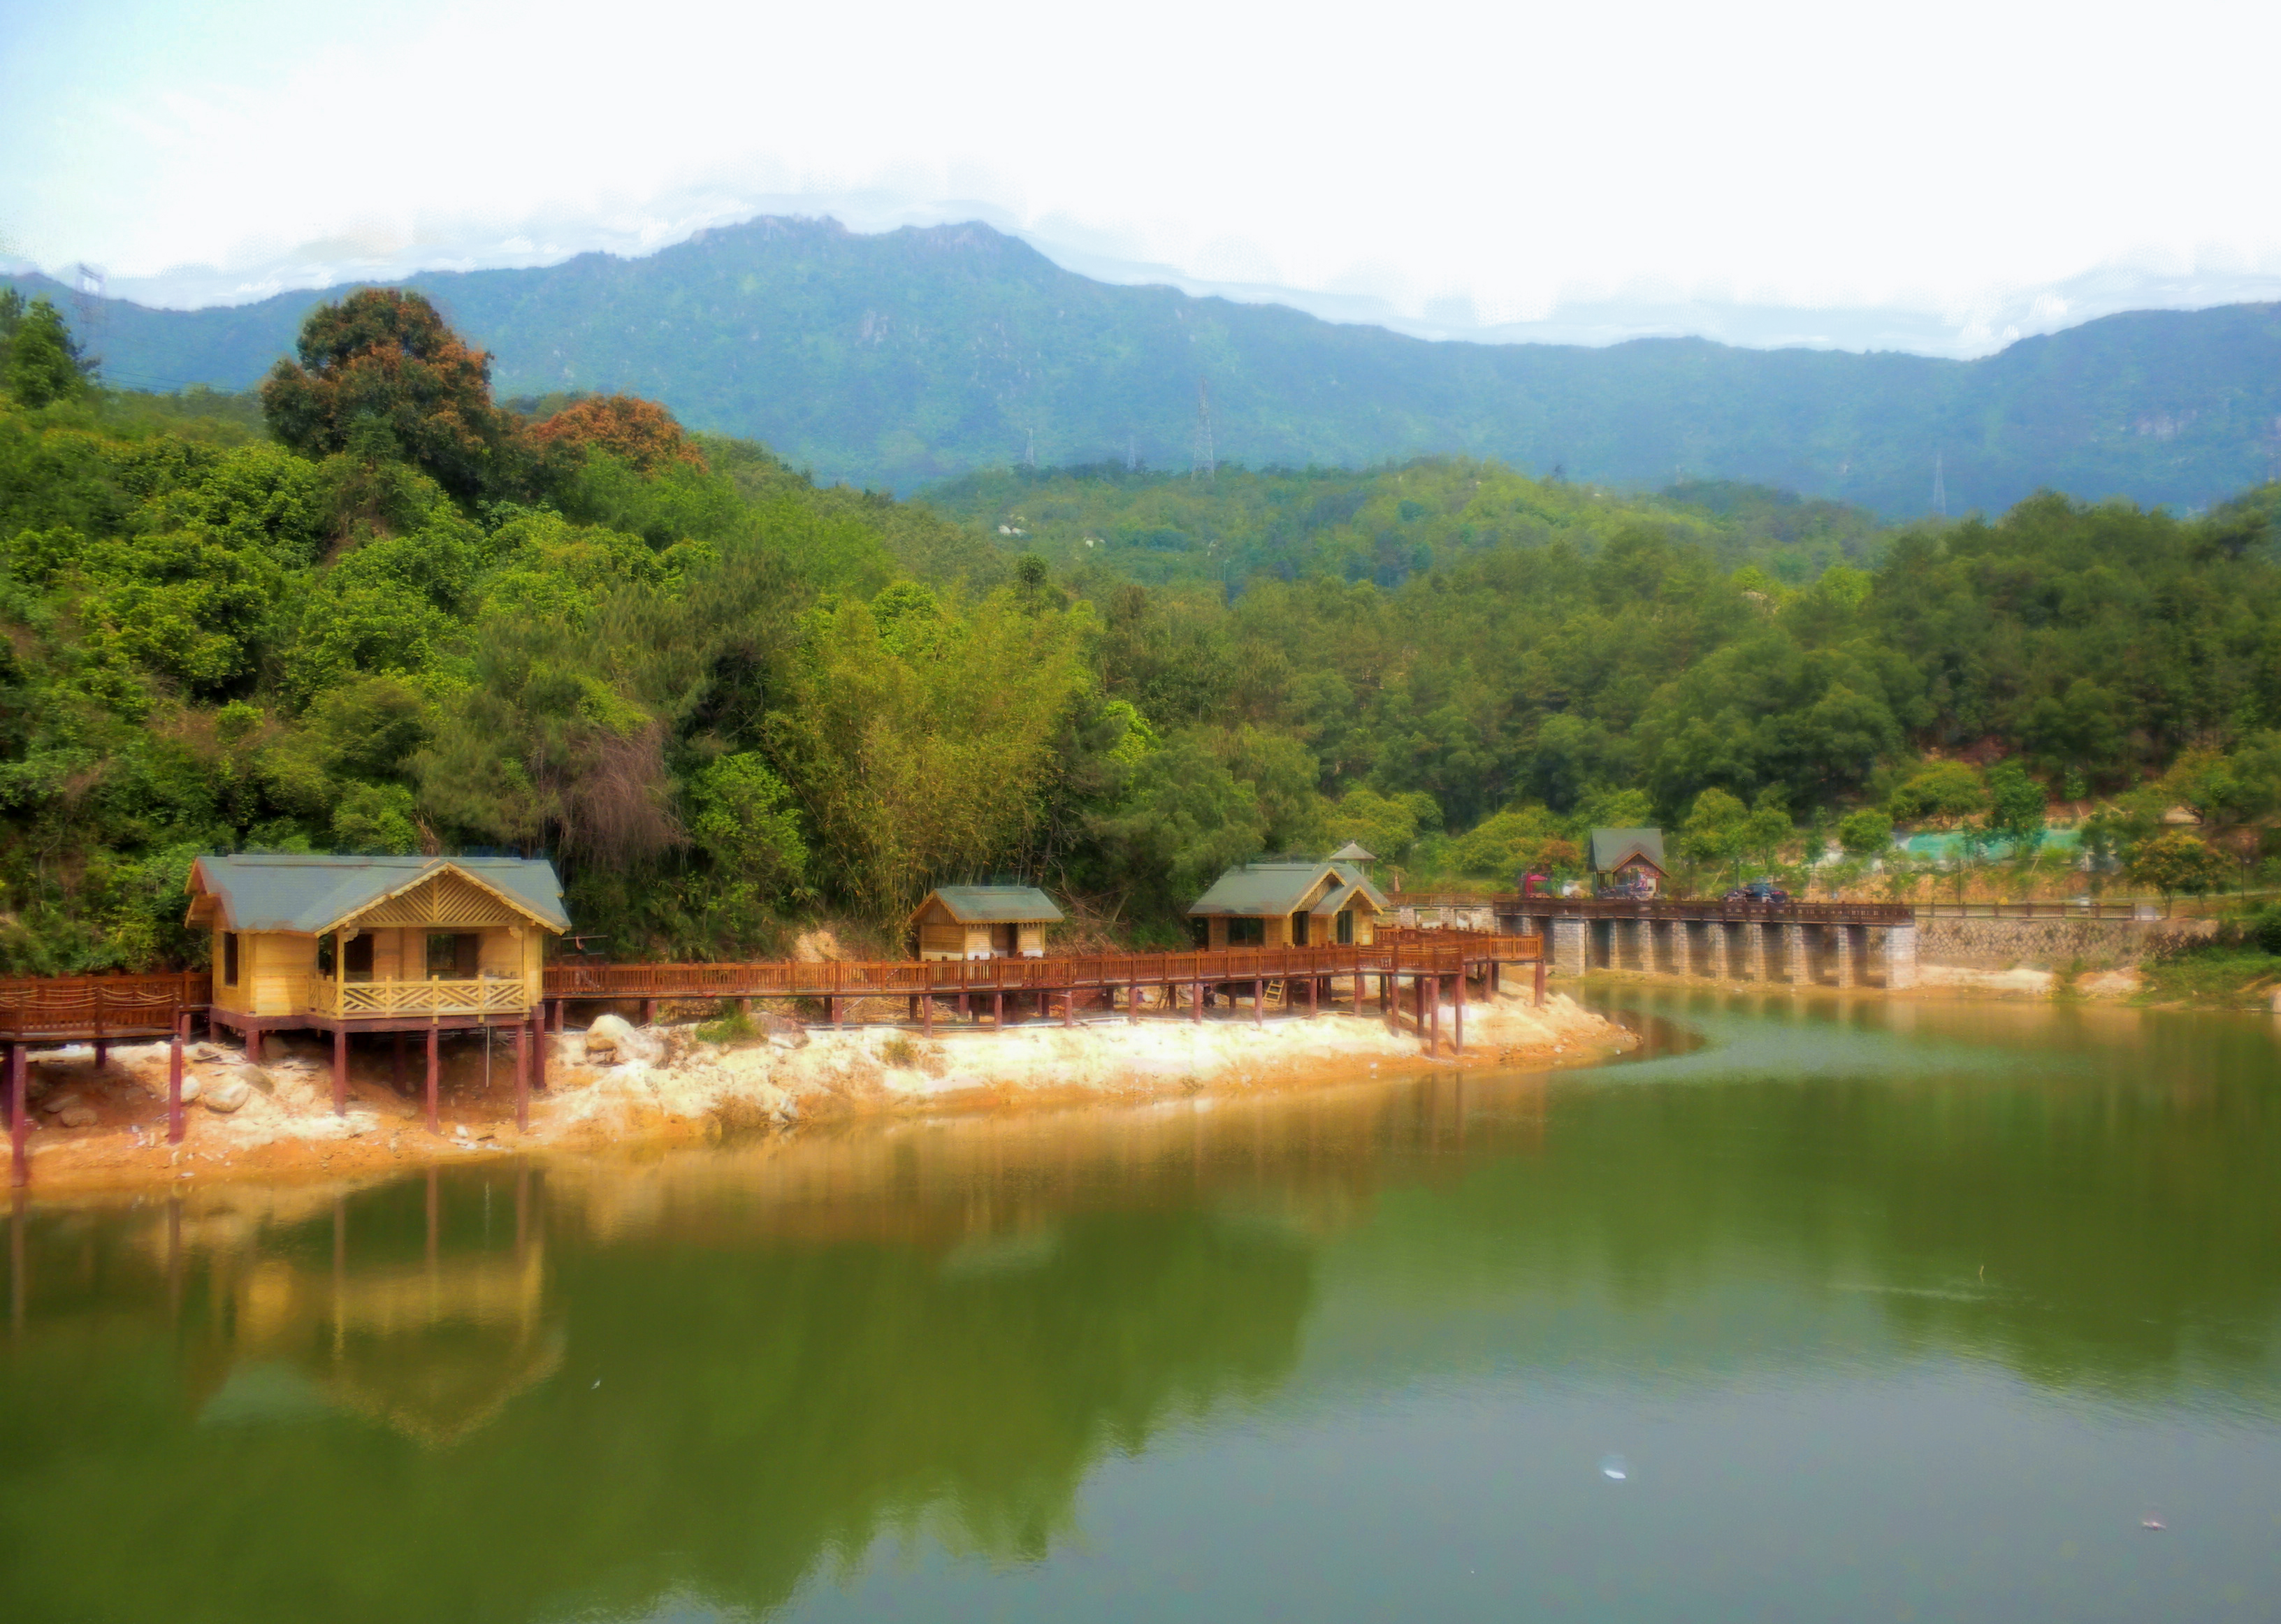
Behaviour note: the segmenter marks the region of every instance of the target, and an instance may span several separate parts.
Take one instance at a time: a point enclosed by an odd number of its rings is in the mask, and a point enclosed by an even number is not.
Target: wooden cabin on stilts
[[[265,1033],[298,1028],[332,1034],[332,1100],[336,1111],[346,1111],[350,1038],[359,1033],[388,1034],[393,1042],[392,1071],[400,1080],[406,1038],[425,1035],[427,1125],[437,1129],[442,1032],[504,1028],[514,1034],[518,1126],[527,1125],[530,1089],[544,1083],[542,1006],[546,940],[568,930],[558,876],[545,860],[522,858],[244,855],[197,858],[189,878],[189,924],[213,932],[211,1025],[239,1032],[250,1059],[259,1061]]]

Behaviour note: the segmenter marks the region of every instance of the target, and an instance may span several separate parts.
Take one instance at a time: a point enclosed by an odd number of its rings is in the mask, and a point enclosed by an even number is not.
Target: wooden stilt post
[[[930,1038],[934,1034],[934,999],[931,990],[921,994],[918,1001],[921,1010],[923,1032]]]
[[[1253,1002],[1256,1027],[1264,1025],[1264,978],[1255,978]]]
[[[530,1022],[518,1022],[515,1033],[516,1126],[519,1133],[528,1132],[530,1110]]]
[[[1319,978],[1311,975],[1308,978],[1309,996],[1309,1019],[1314,1018],[1318,1013],[1320,982]]]
[[[104,1037],[97,1036],[93,1041],[94,1061],[94,1071],[99,1074],[107,1065],[109,1045]]]
[[[1454,982],[1453,1025],[1453,1052],[1462,1056],[1464,1047],[1464,1020],[1465,1003],[1465,978],[1461,965],[1460,971]]]
[[[640,1024],[646,1027],[653,1025],[655,1017],[656,999],[645,999],[640,1001]]]
[[[182,1142],[185,1132],[182,1092],[184,1057],[182,1040],[179,1030],[170,1038],[168,1056],[168,1142],[174,1145]]]
[[[9,1045],[8,1069],[9,1116],[11,1129],[12,1152],[11,1185],[14,1187],[22,1188],[28,1183],[28,1154],[27,1140],[29,1125],[27,1095],[27,1064],[25,1046],[19,1041]]]
[[[548,1086],[548,1061],[549,1045],[544,1009],[535,1013],[532,1084],[535,1091],[545,1091]]]
[[[1001,990],[993,994],[994,1009],[993,1019],[994,1031],[1002,1031],[1005,1025],[1005,997]]]
[[[970,995],[963,987],[957,998],[957,1015],[962,1021],[969,1019],[970,1015]]]
[[[258,1065],[261,1063],[264,1056],[263,1032],[259,1026],[250,1025],[243,1028],[245,1057],[249,1063]]]
[[[1422,985],[1426,998],[1428,1001],[1428,1054],[1436,1054],[1439,1049],[1441,996],[1442,978],[1438,975],[1424,978]]]
[[[1202,1024],[1203,1017],[1203,984],[1199,980],[1191,984],[1191,1002],[1192,1022],[1198,1025]]]
[[[334,1033],[334,1049],[332,1071],[332,1093],[334,1111],[336,1116],[344,1116],[347,1109],[348,1082],[348,1034],[345,1029],[336,1027]]]
[[[439,1133],[438,1106],[440,1080],[440,1028],[432,1023],[427,1032],[426,1056],[425,1111],[427,1129],[432,1133]]]

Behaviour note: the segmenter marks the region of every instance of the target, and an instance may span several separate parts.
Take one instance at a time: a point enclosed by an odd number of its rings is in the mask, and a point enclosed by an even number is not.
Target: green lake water
[[[489,1162],[372,1187],[187,1187],[175,1200],[26,1206],[12,1219],[0,1387],[0,1620],[2270,1620],[2281,1612],[2281,1041],[2269,1020],[2085,1008],[1798,1000],[1632,986],[1595,995],[1651,1039],[1644,1057],[1557,1076],[1417,1076],[1293,1094],[893,1124],[599,1164]]]

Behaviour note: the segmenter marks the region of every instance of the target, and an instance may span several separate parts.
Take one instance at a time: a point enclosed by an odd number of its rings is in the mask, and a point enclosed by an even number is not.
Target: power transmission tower
[[[1937,452],[1933,484],[1932,499],[1935,510],[1938,516],[1947,517],[1947,501],[1945,486],[1942,454]]]
[[[73,305],[77,320],[74,336],[84,358],[90,361],[99,359],[97,353],[104,316],[107,278],[103,268],[81,262],[73,267]]]
[[[1204,379],[1200,375],[1198,382],[1198,425],[1195,457],[1192,477],[1211,479],[1216,475],[1216,460],[1208,389]]]

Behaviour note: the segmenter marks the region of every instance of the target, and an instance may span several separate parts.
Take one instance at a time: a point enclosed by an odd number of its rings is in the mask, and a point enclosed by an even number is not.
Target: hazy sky
[[[1088,273],[1299,295],[1311,306],[1453,332],[1536,325],[1582,312],[1775,307],[1805,336],[1848,341],[1865,310],[1915,348],[1973,349],[2127,304],[2281,296],[2269,81],[2281,11],[2247,4],[1768,4],[1275,5],[1237,0],[1127,6],[847,0],[805,5],[402,0],[380,7],[278,0],[0,2],[0,252],[55,269],[85,259],[151,301],[200,303],[423,267],[537,262],[596,246],[636,252],[756,212],[834,213],[860,228],[981,216]]]

